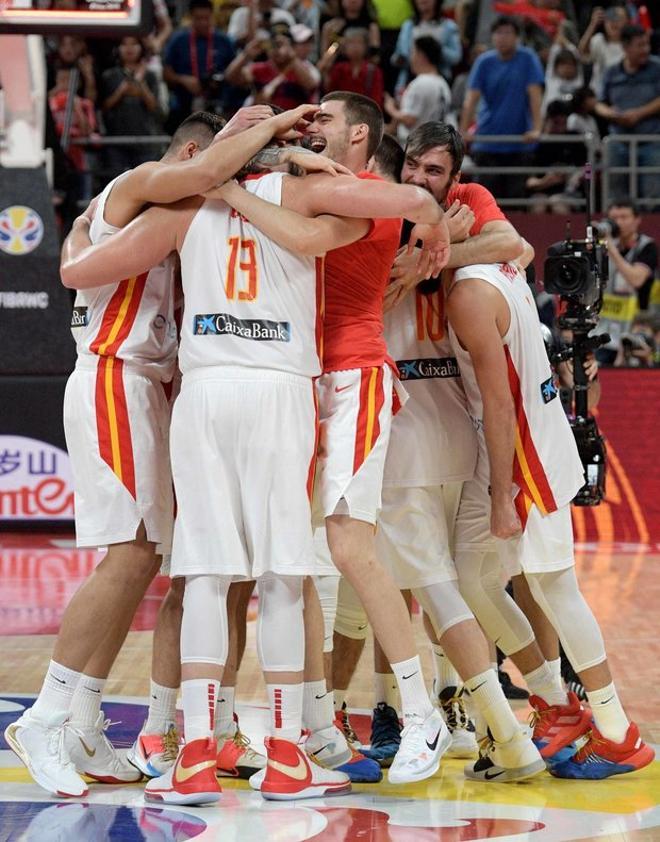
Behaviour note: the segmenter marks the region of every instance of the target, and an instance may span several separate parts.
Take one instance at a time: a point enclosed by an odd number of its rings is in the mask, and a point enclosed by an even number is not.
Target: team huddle
[[[75,487],[77,545],[107,548],[107,554],[67,607],[45,681],[34,705],[6,729],[6,739],[38,784],[55,796],[86,795],[87,780],[128,784],[147,778],[147,800],[195,806],[220,799],[219,776],[243,777],[268,800],[291,800],[348,793],[352,782],[379,782],[383,766],[394,785],[423,780],[437,773],[443,754],[466,758],[465,775],[484,784],[529,779],[547,770],[558,777],[597,779],[641,769],[655,756],[621,706],[608,666],[602,635],[575,577],[570,502],[584,482],[582,465],[558,395],[525,271],[534,254],[483,186],[459,183],[464,146],[453,127],[432,121],[411,131],[404,151],[384,131],[377,103],[358,94],[334,92],[320,103],[274,115],[268,106],[245,108],[227,124],[201,111],[182,122],[162,160],[145,164],[114,179],[74,225],[62,252],[62,282],[78,291],[72,328],[79,356],[64,397],[64,422]],[[139,604],[164,559],[171,581],[154,633],[149,714],[128,754],[112,747],[101,707],[104,684]],[[246,611],[256,581],[259,598],[257,649],[268,693],[270,726],[262,755],[241,731],[235,709],[236,675],[245,646]],[[358,745],[344,699],[370,624],[376,643],[374,723],[370,748]],[[519,667],[531,692],[532,729],[521,727],[504,695],[492,662],[495,645]],[[432,696],[425,681],[410,618],[411,594],[422,610],[436,665]],[[559,641],[586,691],[588,706],[563,687],[559,670]],[[183,702],[183,735],[175,728],[178,688]],[[515,599],[504,588],[511,577]]]

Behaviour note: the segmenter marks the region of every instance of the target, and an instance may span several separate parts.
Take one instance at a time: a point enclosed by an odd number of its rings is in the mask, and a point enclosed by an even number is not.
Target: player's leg
[[[325,628],[322,607],[315,583],[311,577],[307,577],[304,584],[305,664],[305,674],[303,708],[303,726],[310,731],[305,747],[306,752],[329,767],[346,773],[353,782],[371,783],[379,781],[382,777],[379,765],[361,754],[350,745],[342,729],[336,725],[332,691],[328,690],[324,674],[323,639]]]
[[[369,624],[365,610],[353,587],[345,577],[340,577],[338,589],[336,617],[334,626],[333,639],[332,680],[335,710],[345,713],[347,708],[346,697],[349,685],[359,662],[366,640]]]
[[[246,779],[266,766],[266,757],[252,749],[250,741],[241,731],[235,708],[235,693],[237,674],[245,651],[247,618],[249,604],[255,585],[254,579],[246,581],[233,582],[229,589],[227,602],[229,623],[229,643],[228,654],[217,702],[215,724],[215,734],[218,745],[217,772],[219,776]]]
[[[305,648],[305,630],[303,616],[303,576],[283,576],[268,572],[259,577],[259,616],[257,630],[257,648],[267,688],[270,712],[269,736],[266,740],[268,763],[261,787],[262,796],[270,800],[292,800],[350,791],[350,781],[347,775],[327,769],[308,760],[300,743],[303,715]],[[322,652],[322,626],[317,638]],[[322,667],[316,671],[319,676],[322,671]]]
[[[635,770],[649,764],[654,756],[653,750],[641,741],[637,726],[629,721],[620,702],[609,668],[602,634],[595,618],[579,588],[573,562],[573,538],[569,506],[543,518],[533,510],[520,546],[521,559],[525,558],[525,574],[532,594],[554,627],[574,668],[579,675],[586,690],[595,726],[590,740],[574,757],[553,767],[553,773],[561,777],[602,778]],[[580,704],[571,693],[573,703]],[[549,561],[554,564],[555,569],[550,569]]]
[[[217,747],[214,735],[214,720],[217,696],[228,651],[227,595],[231,580],[230,576],[197,575],[186,577],[181,630],[181,686],[184,721],[185,745],[180,749],[175,764],[163,774],[150,780],[145,789],[145,799],[158,802],[195,805],[216,802],[221,791],[216,778]]]

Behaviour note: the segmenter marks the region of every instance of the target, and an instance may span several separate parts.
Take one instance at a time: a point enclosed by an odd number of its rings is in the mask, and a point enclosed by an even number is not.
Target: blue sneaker
[[[584,746],[568,761],[552,765],[549,770],[554,777],[576,779],[599,780],[615,775],[633,772],[651,763],[655,756],[653,749],[642,741],[636,723],[630,723],[625,740],[621,743],[615,743],[601,735],[594,724]]]
[[[402,728],[396,711],[384,702],[379,702],[373,712],[371,735],[371,744],[370,749],[362,749],[362,753],[367,757],[378,762],[381,767],[389,767],[400,746]]]
[[[381,781],[383,776],[379,763],[375,760],[367,757],[362,753],[357,751],[351,746],[352,752],[352,756],[351,760],[339,766],[335,767],[335,771],[341,771],[348,775],[352,783],[377,783]]]

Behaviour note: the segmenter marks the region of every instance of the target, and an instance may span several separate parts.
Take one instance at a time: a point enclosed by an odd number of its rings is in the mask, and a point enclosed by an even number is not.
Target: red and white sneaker
[[[575,741],[587,734],[591,727],[591,711],[582,705],[575,693],[568,691],[568,705],[549,705],[539,696],[531,695],[529,699],[533,712],[530,724],[533,728],[532,739],[544,759],[560,762],[571,757],[575,752]]]
[[[302,747],[290,741],[270,737],[265,739],[267,754],[267,764],[264,778],[260,788],[263,797],[268,800],[291,800],[345,794],[351,792],[351,783],[348,775],[325,768],[308,757]]]
[[[175,724],[171,723],[165,733],[148,733],[141,731],[132,747],[128,751],[127,757],[128,761],[145,775],[150,778],[161,776],[174,764],[178,755],[180,740]]]
[[[218,752],[217,757],[217,775],[221,777],[231,777],[241,779],[248,779],[257,772],[265,768],[266,764],[266,757],[253,749],[248,738],[238,728],[233,732],[229,732],[219,735],[217,739]]]
[[[221,790],[215,775],[217,756],[217,750],[215,738],[196,739],[181,748],[175,763],[166,773],[149,781],[145,788],[145,800],[182,805],[199,805],[219,801]]]
[[[552,766],[549,770],[554,777],[590,780],[600,780],[615,775],[630,773],[649,765],[655,758],[655,751],[641,739],[637,725],[631,721],[623,742],[617,743],[604,737],[593,724],[587,741],[571,759]]]

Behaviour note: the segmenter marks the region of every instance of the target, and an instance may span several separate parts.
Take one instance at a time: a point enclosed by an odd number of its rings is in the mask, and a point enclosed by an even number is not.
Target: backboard
[[[0,0],[0,34],[69,34],[118,36],[148,31],[151,21],[152,0]]]

